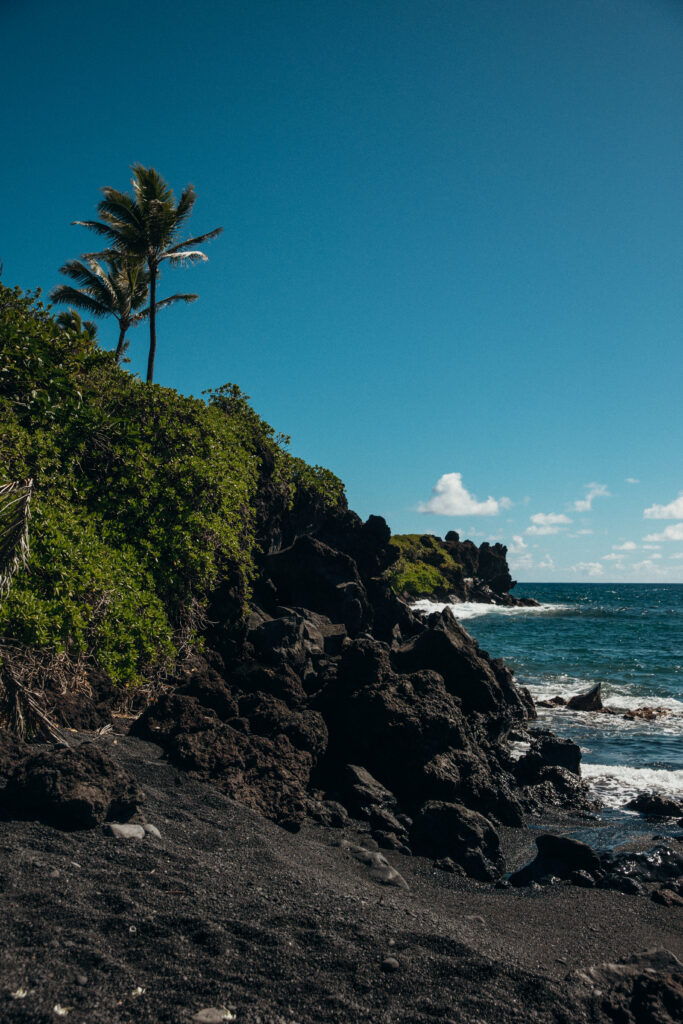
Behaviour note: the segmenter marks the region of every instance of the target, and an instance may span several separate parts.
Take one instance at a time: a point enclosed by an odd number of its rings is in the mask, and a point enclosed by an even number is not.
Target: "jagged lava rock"
[[[25,760],[13,772],[2,795],[2,805],[6,813],[17,818],[40,821],[66,830],[91,828],[108,820],[127,821],[135,812],[145,797],[130,775],[93,743],[85,743],[74,749],[55,749],[39,753]]]
[[[572,697],[568,700],[566,705],[568,709],[579,711],[599,711],[603,710],[603,704],[601,698],[601,683],[599,682],[584,694],[579,694]]]
[[[460,804],[448,803],[440,801],[428,801],[417,815],[410,832],[412,847],[415,852],[438,858],[448,857],[463,868],[467,874],[481,881],[494,881],[502,875],[504,866],[498,834],[486,818]]]
[[[344,624],[352,634],[370,626],[372,617],[368,598],[355,562],[349,555],[334,549],[316,538],[304,536],[298,538],[290,547],[267,556],[265,560],[265,569],[276,589],[279,604],[304,606]]]

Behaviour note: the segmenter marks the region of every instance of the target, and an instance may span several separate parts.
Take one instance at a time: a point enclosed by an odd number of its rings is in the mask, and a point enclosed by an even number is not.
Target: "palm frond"
[[[198,250],[187,250],[178,252],[168,252],[161,255],[158,260],[170,260],[174,265],[186,263],[207,262],[208,258],[204,253]]]
[[[134,164],[131,168],[133,172],[132,184],[134,193],[141,207],[146,206],[152,202],[156,201],[174,208],[174,199],[173,192],[158,172],[153,168],[146,168],[140,164]]]
[[[117,239],[118,235],[114,227],[110,224],[92,220],[87,221],[75,221],[71,223],[76,226],[83,226],[102,236],[110,238],[114,243]]]
[[[195,302],[198,298],[198,294],[175,294],[156,303],[156,312],[180,301],[187,303]],[[131,318],[130,322],[131,326],[137,326],[137,324],[148,318],[152,307],[148,306]]]
[[[99,318],[106,315],[111,311],[97,299],[86,292],[75,288],[69,285],[61,284],[52,289],[50,293],[50,298],[53,303],[58,304],[73,305]],[[62,321],[66,321],[68,314],[59,314],[58,321],[62,325]]]
[[[197,197],[193,185],[189,184],[183,191],[178,202],[176,210],[176,223],[179,227],[189,217],[195,204]]]
[[[30,504],[34,480],[28,479],[22,482],[18,481],[0,485],[0,599],[6,597],[13,577],[20,567],[26,567],[29,556],[29,534]]]
[[[198,245],[208,240],[210,240],[216,237],[222,233],[223,229],[224,228],[220,227],[204,234],[193,238],[188,239],[171,247],[167,250],[167,254],[173,254],[181,249],[191,245]]]

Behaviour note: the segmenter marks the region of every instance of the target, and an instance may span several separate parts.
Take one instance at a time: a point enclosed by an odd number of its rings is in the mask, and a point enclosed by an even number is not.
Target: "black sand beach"
[[[0,932],[0,1019],[11,1024],[38,1024],[63,1018],[85,1024],[183,1024],[192,1020],[234,1019],[245,1024],[283,1024],[351,1021],[484,1024],[489,1022],[674,1021],[682,1004],[681,976],[658,971],[659,982],[640,988],[588,984],[572,974],[658,946],[683,957],[680,909],[661,906],[642,896],[563,885],[503,890],[436,869],[432,860],[387,852],[387,860],[404,876],[408,889],[381,885],[338,843],[369,838],[361,823],[337,830],[308,822],[294,835],[167,764],[159,746],[112,732],[95,740],[136,778],[145,794],[144,817],[159,828],[162,838],[114,839],[104,828],[66,833],[35,822],[0,822],[0,896],[3,926]],[[525,862],[534,854],[529,831],[505,828],[501,833],[510,868]],[[221,1014],[196,1016],[212,1007]]]

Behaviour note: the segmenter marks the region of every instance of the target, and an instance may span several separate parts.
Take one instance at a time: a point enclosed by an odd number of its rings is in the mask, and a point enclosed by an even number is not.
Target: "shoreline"
[[[680,739],[683,734],[683,702],[679,695],[676,657],[656,661],[660,646],[666,651],[679,608],[676,585],[663,587],[631,584],[626,595],[619,587],[575,583],[530,586],[526,592],[542,602],[537,612],[520,609],[516,614],[485,606],[465,606],[460,621],[488,650],[504,650],[507,663],[516,666],[515,681],[528,687],[534,699],[540,724],[582,746],[582,773],[595,797],[603,802],[603,814],[617,833],[630,829],[636,835],[644,830],[643,819],[626,811],[626,804],[640,794],[653,792],[680,801],[683,796],[683,764],[680,759]],[[443,608],[443,602],[422,602],[425,611]],[[586,701],[587,692],[597,686],[596,706]],[[673,822],[661,821],[661,832],[671,833]],[[624,630],[636,630],[622,650]],[[590,661],[593,644],[601,654]],[[449,605],[458,619],[458,604]],[[648,654],[639,656],[641,641]],[[572,644],[583,653],[572,654]]]
[[[114,839],[103,829],[64,833],[34,822],[0,822],[0,870],[4,927],[0,935],[0,1012],[8,1024],[38,1024],[55,1019],[54,1006],[68,1007],[68,1019],[79,1024],[187,1024],[201,1009],[227,1009],[240,1024],[337,1024],[349,1020],[422,1024],[452,1020],[468,1024],[484,1019],[517,1024],[608,1020],[575,974],[658,945],[683,958],[680,910],[619,892],[563,886],[502,890],[438,870],[431,859],[387,852],[387,859],[405,878],[408,889],[377,885],[365,866],[347,855],[339,841],[361,839],[368,826],[334,829],[308,822],[294,836],[226,797],[214,787],[172,767],[155,744],[112,733],[97,740],[131,772],[147,794],[143,814],[161,833],[141,841]],[[522,863],[529,849],[523,830],[504,828],[500,834],[512,864]],[[557,830],[574,822],[557,813],[537,821]]]

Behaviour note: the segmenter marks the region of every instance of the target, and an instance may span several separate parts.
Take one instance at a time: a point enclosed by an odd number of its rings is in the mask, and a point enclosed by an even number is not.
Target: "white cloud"
[[[550,555],[546,554],[544,559],[538,563],[538,568],[545,569],[550,569],[554,568],[554,562]]]
[[[536,513],[530,517],[532,525],[527,528],[525,532],[529,535],[546,535],[559,533],[563,526],[572,522],[570,518],[564,514],[546,513]]]
[[[518,554],[524,551],[527,547],[526,543],[521,535],[514,535],[512,539],[512,543],[509,548],[510,554]]]
[[[642,547],[647,550],[656,550],[660,548],[662,546],[659,544],[643,544]]]
[[[683,559],[683,551],[672,554],[671,557],[670,555],[671,560],[678,560]]]
[[[612,553],[601,557],[603,561],[609,561],[622,562],[623,556],[617,553]]]
[[[605,496],[611,496],[605,484],[591,483],[586,486],[586,494],[585,498],[575,501],[573,506],[575,511],[580,512],[586,512],[591,510],[593,501],[596,497]]]
[[[613,550],[618,551],[631,551],[637,549],[637,545],[632,541],[627,541],[619,545],[612,545]]]
[[[683,522],[679,523],[668,525],[661,533],[650,534],[644,537],[644,542],[679,541],[683,541]]]
[[[654,504],[643,511],[644,518],[655,519],[683,519],[683,491],[681,491],[676,499],[665,505]]]
[[[529,518],[531,518],[531,522],[537,525],[546,525],[567,524],[573,522],[570,518],[564,514],[547,513],[536,513]]]
[[[581,562],[572,567],[572,571],[579,573],[586,574],[591,577],[596,577],[604,574],[604,567],[598,562]]]
[[[418,504],[418,510],[422,513],[429,513],[452,516],[478,515],[487,516],[497,515],[501,509],[510,507],[510,498],[502,498],[497,500],[490,496],[486,501],[480,502],[463,486],[461,473],[449,473],[441,476],[433,490],[433,495],[428,502]]]
[[[629,478],[626,478],[626,482],[630,484],[637,484],[640,482],[639,479],[631,477],[627,477]]]

